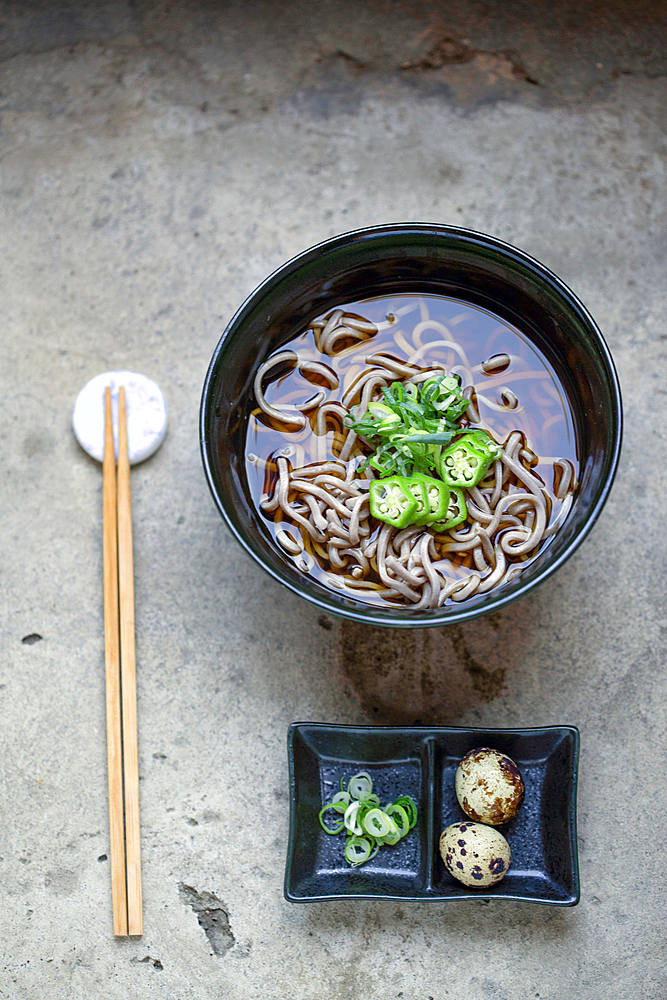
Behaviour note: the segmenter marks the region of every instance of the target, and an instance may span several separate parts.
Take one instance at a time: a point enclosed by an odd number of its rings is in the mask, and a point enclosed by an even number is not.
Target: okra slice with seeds
[[[402,477],[393,476],[386,479],[373,480],[370,485],[370,512],[372,516],[379,520],[398,528],[402,528],[410,525],[418,507],[418,502],[404,487],[401,481]]]
[[[443,521],[434,523],[430,525],[436,532],[441,533],[447,531],[451,528],[463,522],[467,516],[467,512],[464,495],[462,490],[456,487],[452,487],[449,494],[447,512],[447,519]]]
[[[494,461],[502,455],[502,447],[494,441],[489,433],[481,429],[476,428],[468,431],[454,443],[465,441],[469,441],[476,450],[490,456],[491,460]]]
[[[419,525],[423,523],[422,519],[429,516],[430,505],[427,495],[426,488],[421,476],[415,474],[411,477],[397,477],[405,491],[410,493],[417,502],[418,505],[410,523],[414,525]]]
[[[484,452],[475,447],[471,441],[461,438],[443,452],[440,461],[440,470],[441,476],[445,483],[451,487],[459,487],[472,488],[482,480],[492,461],[490,454]]]
[[[420,473],[414,473],[413,479],[421,480],[425,489],[428,507],[422,515],[418,514],[412,524],[427,526],[446,517],[450,490],[443,481],[435,479]]]

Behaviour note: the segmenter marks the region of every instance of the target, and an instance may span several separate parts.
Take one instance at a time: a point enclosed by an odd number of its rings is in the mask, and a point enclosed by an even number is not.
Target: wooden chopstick
[[[103,546],[106,701],[108,780],[113,926],[114,935],[127,936],[127,911],[123,804],[123,765],[121,719],[117,531],[116,464],[115,462],[110,388],[105,389],[105,436],[103,470]]]
[[[127,435],[125,392],[122,386],[119,393],[119,418],[117,496],[119,608],[122,698],[123,762],[125,805],[125,834],[126,856],[128,935],[142,935],[142,897],[140,843],[139,796],[134,608],[132,533],[130,476]]]

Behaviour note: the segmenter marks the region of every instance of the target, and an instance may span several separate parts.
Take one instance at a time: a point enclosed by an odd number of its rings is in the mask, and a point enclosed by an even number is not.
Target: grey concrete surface
[[[0,1],[0,172],[2,635],[0,658],[0,996],[9,1000],[71,998],[399,998],[424,1000],[663,998],[667,995],[665,858],[666,766],[665,446],[665,136],[667,84],[664,6],[657,4],[334,2],[15,3]],[[619,367],[627,418],[624,454],[611,499],[589,540],[554,578],[498,616],[454,629],[395,634],[327,621],[264,575],[228,536],[207,493],[198,453],[197,410],[206,367],[225,322],[253,287],[283,260],[325,237],[368,224],[407,220],[455,223],[495,234],[539,257],[573,287],[599,321]],[[430,905],[360,902],[292,906],[282,898],[287,822],[286,730],[291,721],[410,722],[498,726],[574,723],[582,732],[579,820],[582,899],[572,911],[498,902]],[[101,582],[101,472],[77,446],[69,425],[78,389],[97,372],[123,366],[143,371],[161,384],[170,405],[170,431],[161,452],[133,473],[145,925],[143,940],[113,940],[110,919]]]

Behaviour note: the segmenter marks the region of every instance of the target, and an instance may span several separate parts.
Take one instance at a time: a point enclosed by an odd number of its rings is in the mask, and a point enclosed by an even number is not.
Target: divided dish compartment
[[[418,898],[428,880],[432,866],[432,823],[428,819],[432,812],[432,783],[427,779],[432,770],[424,756],[433,752],[419,730],[364,729],[295,723],[289,730],[288,747],[290,770],[290,834],[285,889],[286,898],[295,901],[348,897]],[[403,794],[411,795],[419,808],[416,827],[394,847],[381,849],[373,859],[358,868],[351,868],[344,857],[344,835],[329,836],[321,828],[318,817],[320,810],[341,787],[341,778],[347,781],[362,769],[368,772],[383,806]]]
[[[579,898],[578,866],[576,846],[576,793],[579,735],[573,726],[522,730],[490,730],[463,728],[387,727],[358,727],[300,723],[291,726],[287,737],[290,778],[290,827],[284,896],[293,903],[345,898],[424,900],[483,899],[502,898],[565,906],[575,905]],[[527,789],[523,805],[516,818],[498,828],[508,839],[513,854],[509,873],[498,885],[481,890],[469,889],[451,876],[441,860],[438,844],[442,829],[454,822],[468,820],[456,800],[454,782],[457,766],[467,751],[485,745],[511,756],[521,771]],[[343,859],[344,835],[329,836],[319,827],[318,812],[340,788],[341,777],[347,780],[360,770],[368,771],[383,805],[403,794],[413,795],[419,811],[416,827],[394,847],[381,848],[375,858],[355,870]]]
[[[440,898],[504,898],[558,905],[575,905],[579,898],[579,888],[576,840],[576,791],[579,733],[572,727],[550,727],[542,729],[516,730],[495,730],[450,729],[434,731],[435,798],[434,809],[436,820],[434,866],[432,880],[433,894]],[[481,891],[468,888],[450,875],[441,858],[437,845],[441,831],[454,822],[470,821],[459,805],[455,790],[455,777],[459,762],[467,752],[481,746],[495,749],[511,758],[518,766],[524,781],[525,795],[521,808],[513,820],[496,827],[510,843],[511,863],[507,875],[498,883]]]

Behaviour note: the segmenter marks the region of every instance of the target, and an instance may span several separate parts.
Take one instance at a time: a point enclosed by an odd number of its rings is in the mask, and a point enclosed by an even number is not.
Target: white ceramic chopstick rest
[[[118,399],[120,385],[125,387],[127,407],[127,425],[129,460],[131,466],[142,462],[157,451],[165,437],[167,426],[167,409],[164,395],[156,383],[148,377],[132,371],[118,370],[97,375],[84,386],[77,397],[72,414],[73,429],[80,446],[92,457],[102,463],[104,451],[104,395],[107,385],[111,390],[115,446],[117,455]]]

